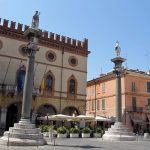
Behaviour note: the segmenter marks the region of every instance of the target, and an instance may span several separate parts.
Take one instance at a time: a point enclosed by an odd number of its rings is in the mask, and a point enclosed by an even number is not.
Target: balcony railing
[[[11,96],[18,95],[23,93],[23,90],[22,92],[18,92],[17,90],[17,86],[16,85],[6,84],[8,85],[4,84],[0,84],[0,93],[4,96]],[[32,94],[34,97],[35,97],[39,95],[39,89],[38,88],[34,88]]]
[[[128,112],[139,112],[139,113],[143,112],[143,109],[145,108],[141,107],[134,107],[130,106],[132,107],[127,107],[126,110]]]

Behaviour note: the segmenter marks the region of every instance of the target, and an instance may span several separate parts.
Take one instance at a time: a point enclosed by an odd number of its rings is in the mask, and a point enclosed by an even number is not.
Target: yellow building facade
[[[87,58],[89,53],[88,48],[88,40],[86,39],[82,42],[74,39],[45,31],[44,31],[39,41],[39,45],[40,49],[37,52],[35,57],[34,74],[34,80],[33,85],[34,85],[32,106],[31,115],[32,121],[35,122],[37,116],[43,116],[49,114],[49,115],[61,113],[71,115],[74,113],[81,114],[85,113],[86,91],[87,69]],[[13,21],[3,20],[0,19],[0,126],[8,129],[9,126],[11,126],[20,119],[21,113],[22,100],[24,80],[26,69],[26,53],[24,48],[27,43],[27,39],[23,35],[24,31],[29,27],[21,24],[17,24]]]

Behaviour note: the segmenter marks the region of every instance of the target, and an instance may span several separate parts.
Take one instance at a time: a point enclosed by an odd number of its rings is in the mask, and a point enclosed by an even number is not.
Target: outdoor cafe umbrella
[[[94,121],[94,117],[85,115],[80,115],[75,117],[69,120],[72,121],[79,121],[83,120],[87,122],[90,121]]]
[[[60,114],[56,114],[58,115],[54,115],[48,116],[49,121],[50,120],[57,120],[55,121],[59,120],[57,121],[62,121],[70,119],[71,119],[75,118],[72,116]]]
[[[108,122],[111,122],[111,119],[99,116],[96,116],[95,119],[97,121],[101,121],[106,122],[104,121]]]

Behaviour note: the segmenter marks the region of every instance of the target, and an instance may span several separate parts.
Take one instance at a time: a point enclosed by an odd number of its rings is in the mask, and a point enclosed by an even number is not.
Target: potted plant
[[[49,135],[49,129],[53,127],[49,125],[41,125],[38,127],[42,130],[41,131],[45,137],[48,137]]]
[[[96,128],[94,135],[94,137],[99,138],[102,136],[102,130],[99,126],[98,128]]]
[[[77,128],[71,128],[70,131],[70,136],[71,138],[75,138],[79,137],[79,131],[81,131]]]
[[[60,138],[68,137],[67,136],[67,129],[63,126],[58,128],[57,129],[57,133],[58,133],[57,137]]]
[[[90,128],[86,127],[87,128],[83,128],[82,131],[82,137],[85,138],[90,137]]]

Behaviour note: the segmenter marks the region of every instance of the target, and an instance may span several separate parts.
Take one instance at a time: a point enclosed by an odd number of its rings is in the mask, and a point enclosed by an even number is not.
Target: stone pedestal
[[[104,139],[102,140],[115,141],[135,141],[136,139],[136,137],[132,131],[131,133],[131,130],[126,127],[122,122],[118,122],[116,123],[109,128],[107,132],[106,130],[105,133],[102,138]]]
[[[0,139],[0,144],[4,145],[17,146],[41,146],[46,144],[46,142],[44,138],[43,139],[43,134],[41,132],[39,128],[35,128],[35,125],[30,123],[30,120],[25,119],[23,120],[22,118],[22,120],[18,122],[20,123],[15,123],[14,126],[15,127],[11,127],[10,126],[9,131],[4,132],[4,136]]]

